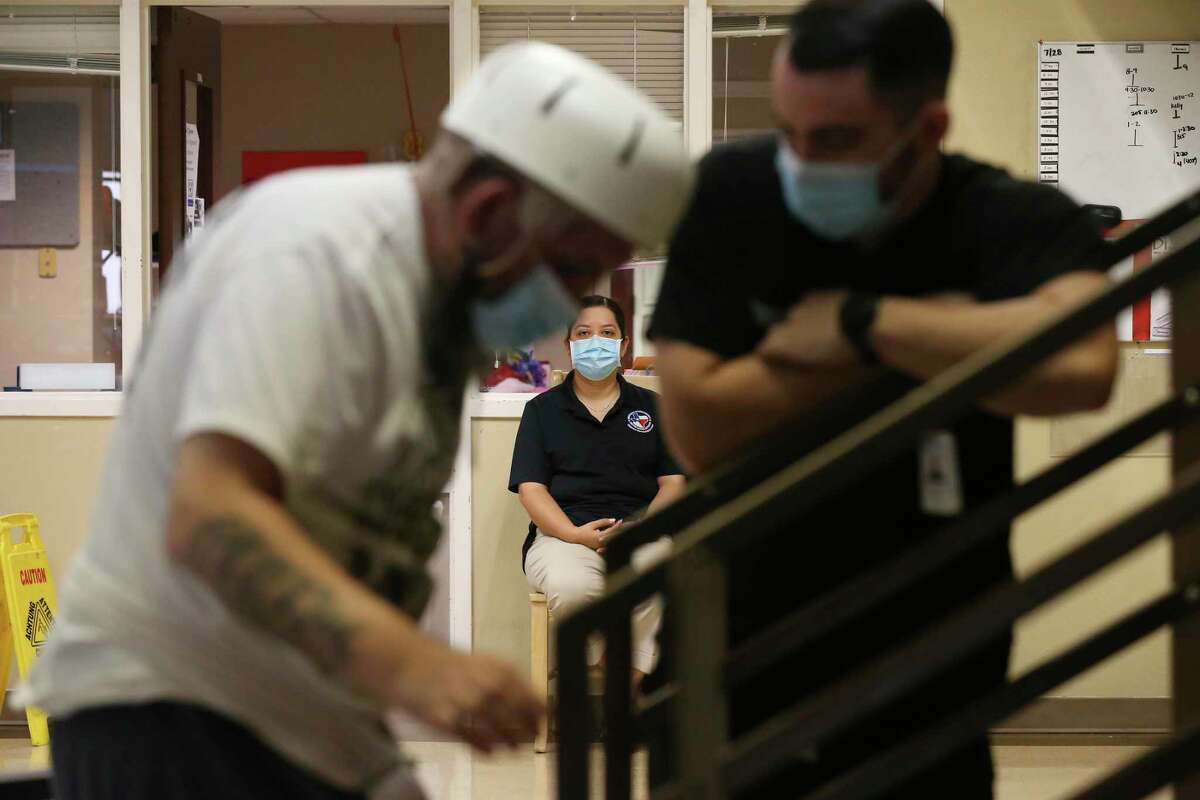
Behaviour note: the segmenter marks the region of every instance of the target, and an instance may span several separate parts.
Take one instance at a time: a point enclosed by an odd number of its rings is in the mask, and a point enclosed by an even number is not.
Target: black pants
[[[344,792],[325,783],[283,759],[248,730],[225,717],[193,705],[163,702],[140,705],[109,706],[86,710],[51,723],[55,800],[262,800],[266,798],[287,798],[297,800],[363,800],[363,795]]]

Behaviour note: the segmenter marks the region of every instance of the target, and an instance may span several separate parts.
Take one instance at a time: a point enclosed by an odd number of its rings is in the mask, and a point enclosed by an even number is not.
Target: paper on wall
[[[1119,341],[1168,341],[1172,339],[1173,319],[1170,289],[1163,287],[1154,291],[1150,297],[1133,307],[1126,308],[1118,314],[1115,322]],[[1152,246],[1141,253],[1125,259],[1114,266],[1109,273],[1114,280],[1123,280],[1137,270],[1146,268],[1171,253],[1171,240],[1166,236],[1155,240]],[[1140,315],[1143,321],[1139,324],[1134,318]]]
[[[102,260],[101,272],[106,284],[106,313],[114,315],[121,311],[121,293],[122,267],[121,256],[107,250],[101,250]]]
[[[198,175],[198,164],[200,144],[200,138],[197,125],[190,123],[185,123],[185,201],[196,196]]]
[[[0,149],[0,201],[15,201],[16,197],[15,164],[15,149]]]

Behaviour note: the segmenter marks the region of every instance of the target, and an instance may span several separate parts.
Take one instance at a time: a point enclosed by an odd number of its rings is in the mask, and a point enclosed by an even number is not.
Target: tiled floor
[[[474,758],[464,746],[447,743],[411,743],[405,749],[418,761],[420,777],[432,800],[547,800],[551,797],[553,756],[535,756],[530,749],[492,759]],[[995,753],[998,771],[997,800],[1048,800],[1065,797],[1138,755],[1142,749],[1133,747],[1038,746],[1034,747],[997,747]],[[48,764],[48,748],[32,748],[26,740],[0,738],[0,772],[19,772],[43,768]],[[639,783],[644,782],[645,768],[644,759],[635,761],[635,775]],[[1170,800],[1170,792],[1162,792],[1151,800]],[[636,796],[644,799],[645,792],[641,791]]]
[[[1035,747],[997,747],[993,749],[997,770],[997,800],[1036,800],[1067,797],[1140,755],[1145,749],[1136,747],[1100,746],[1096,747],[1082,746],[1072,747],[1039,746]],[[1170,800],[1172,794],[1168,789],[1151,796],[1146,800]]]
[[[19,773],[45,769],[49,767],[50,760],[49,747],[32,747],[28,739],[16,738],[0,738],[0,773],[5,774]]]
[[[420,764],[420,775],[432,800],[492,800],[496,798],[529,798],[533,800],[548,800],[551,796],[553,762],[549,756],[537,756],[527,751],[490,760],[474,759],[459,746],[441,743],[407,745],[407,749]],[[1143,752],[1139,747],[1064,747],[1040,746],[1036,747],[997,747],[995,753],[998,776],[995,800],[1048,800],[1067,797]],[[635,762],[635,780],[644,781],[644,760]],[[1154,795],[1150,800],[1170,800],[1170,791]],[[644,799],[644,791],[634,795]],[[602,795],[594,789],[595,798]]]

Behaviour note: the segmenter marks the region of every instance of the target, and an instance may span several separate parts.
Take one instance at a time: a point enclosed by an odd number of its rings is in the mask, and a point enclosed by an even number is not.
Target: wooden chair
[[[550,673],[549,662],[549,637],[550,615],[546,597],[542,592],[529,594],[531,622],[531,681],[535,690],[544,702],[548,702]],[[534,744],[534,753],[545,753],[548,747],[549,721],[548,715],[542,719]]]

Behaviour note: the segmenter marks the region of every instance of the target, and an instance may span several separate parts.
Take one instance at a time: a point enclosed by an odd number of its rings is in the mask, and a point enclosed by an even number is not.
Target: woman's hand
[[[586,546],[602,554],[606,544],[607,539],[619,529],[623,521],[610,518],[601,518],[575,528],[573,539],[574,543]]]

